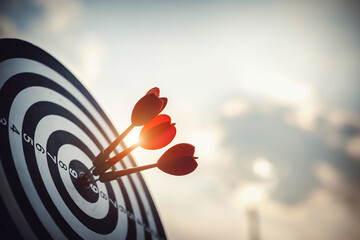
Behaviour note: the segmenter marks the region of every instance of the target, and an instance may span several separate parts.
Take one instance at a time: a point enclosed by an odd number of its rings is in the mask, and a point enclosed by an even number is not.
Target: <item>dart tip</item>
[[[86,174],[82,173],[79,175],[79,179],[82,185],[87,188],[89,187],[89,184],[88,177],[86,177]]]
[[[80,173],[79,178],[78,178],[80,182],[85,188],[89,188],[91,183],[93,183],[99,180],[99,179],[94,180],[94,179],[93,175],[87,175],[83,173]]]

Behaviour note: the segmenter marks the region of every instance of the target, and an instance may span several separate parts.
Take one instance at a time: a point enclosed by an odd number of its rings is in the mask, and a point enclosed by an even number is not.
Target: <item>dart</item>
[[[159,159],[157,163],[128,169],[116,171],[109,172],[100,174],[100,178],[91,182],[99,181],[104,182],[108,182],[117,178],[134,173],[148,169],[157,167],[162,171],[171,175],[179,176],[186,175],[192,172],[198,167],[198,163],[194,160],[198,158],[193,156],[194,154],[195,148],[192,144],[182,143],[174,146],[167,150]]]
[[[170,143],[173,139],[175,137],[176,133],[175,123],[171,123],[171,119],[168,115],[162,114],[157,116],[151,121],[149,123],[145,124],[140,133],[139,138],[139,142],[131,146],[102,164],[97,166],[93,171],[93,175],[97,176],[103,173],[111,167],[121,160],[126,156],[132,151],[139,146],[145,149],[151,150],[155,150],[164,147]]]
[[[104,150],[97,155],[93,161],[93,166],[85,174],[85,176],[89,174],[94,168],[102,164],[108,159],[110,154],[116,147],[127,135],[135,126],[140,126],[144,125],[149,122],[157,116],[165,107],[167,103],[167,98],[159,98],[160,92],[159,88],[155,87],[147,92],[145,96],[140,99],[135,105],[132,112],[131,121],[131,125],[120,135]]]

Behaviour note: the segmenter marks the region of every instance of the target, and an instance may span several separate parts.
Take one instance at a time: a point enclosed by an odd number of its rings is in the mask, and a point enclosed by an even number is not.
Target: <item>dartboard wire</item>
[[[54,69],[62,68],[63,72],[67,72],[63,75],[72,80],[74,80],[70,83],[73,84],[77,87],[82,90],[81,93],[86,97],[91,100],[91,98],[84,88],[80,84],[75,81],[77,81],[70,72],[69,72],[55,60],[53,62],[49,63],[47,63],[47,66],[49,66]],[[163,231],[160,220],[155,209],[155,207],[148,190],[146,187],[140,174],[137,174],[140,176],[138,176],[143,185],[143,189],[148,197],[147,202],[148,200],[151,206],[152,204],[151,211],[153,212],[153,216],[156,218],[156,222],[158,229],[158,233],[163,236],[165,236],[164,232],[162,235]],[[91,102],[99,113],[101,112],[100,118],[103,118],[108,124],[111,128],[114,135],[118,135],[117,134],[111,123],[109,121],[105,114],[103,116],[103,112],[94,100],[91,101]],[[130,156],[130,162],[132,162],[132,164],[136,164],[135,163]],[[28,44],[21,41],[18,41],[25,45]],[[47,55],[46,53],[39,49],[38,50],[43,52],[43,54]],[[34,68],[30,66],[30,70],[34,70]],[[18,57],[24,57],[19,54]],[[41,60],[42,60],[40,56],[39,58]],[[66,79],[64,79],[68,81],[70,80]],[[19,60],[23,60],[25,59],[21,59]],[[82,96],[80,93],[80,97]],[[160,230],[159,232],[159,228],[160,226]],[[76,88],[75,91],[77,90]]]

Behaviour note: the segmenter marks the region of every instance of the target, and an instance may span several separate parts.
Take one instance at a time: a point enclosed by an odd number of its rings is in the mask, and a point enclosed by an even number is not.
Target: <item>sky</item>
[[[167,97],[169,101],[164,113],[169,114],[176,123],[177,135],[172,144],[187,142],[195,145],[199,166],[194,173],[183,177],[173,177],[156,170],[148,170],[143,174],[160,214],[168,239],[248,239],[247,209],[257,208],[261,239],[294,240],[302,239],[317,240],[360,239],[360,121],[360,18],[357,1],[324,0],[284,1],[247,0],[237,1],[196,0],[189,1],[94,1],[16,0],[0,2],[0,37],[14,37],[26,40],[44,49],[65,65],[86,87],[97,100],[120,132],[130,124],[130,115],[135,102],[154,86],[160,87],[160,96]],[[132,153],[139,165],[153,163],[163,152],[138,149]],[[137,139],[136,131],[124,141],[129,145]]]

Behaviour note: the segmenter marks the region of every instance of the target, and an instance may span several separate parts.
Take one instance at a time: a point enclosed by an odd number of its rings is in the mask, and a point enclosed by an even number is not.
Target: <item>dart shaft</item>
[[[94,180],[86,182],[89,184],[94,183],[100,180],[98,179],[96,179]]]
[[[137,147],[138,147],[138,144],[135,144],[131,146],[107,161],[108,162],[106,162],[99,166],[94,169],[93,174],[94,175],[96,176],[103,173],[125,157],[126,156],[133,150]]]
[[[84,174],[84,177],[88,177],[91,172],[95,167],[93,165],[91,168],[87,170]]]
[[[110,144],[104,151],[104,152],[106,155],[110,155],[110,154],[120,143],[125,137],[135,126],[136,125],[131,124],[125,131]]]
[[[100,181],[103,182],[107,182],[123,176],[138,172],[148,169],[153,168],[157,166],[156,162],[155,164],[153,164],[137,167],[132,168],[128,169],[111,172],[101,174],[99,178]]]
[[[109,157],[108,155],[103,152],[105,151],[101,151],[95,158],[93,161],[93,167],[96,167],[102,165]]]
[[[111,158],[106,162],[106,166],[107,165],[110,167],[114,165],[121,160],[137,147],[140,145],[137,144],[133,144],[133,145],[126,149],[121,152],[112,158]]]

